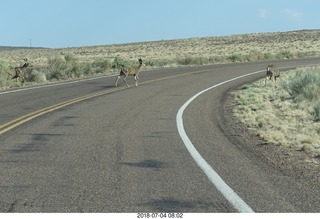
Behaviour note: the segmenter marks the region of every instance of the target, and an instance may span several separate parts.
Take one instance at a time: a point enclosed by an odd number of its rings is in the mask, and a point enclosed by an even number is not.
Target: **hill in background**
[[[98,59],[107,59],[111,62],[117,58],[130,61],[136,63],[138,58],[142,58],[145,61],[146,67],[155,67],[185,65],[195,65],[210,64],[230,62],[239,62],[274,59],[283,59],[316,56],[320,56],[320,30],[301,30],[297,31],[235,35],[219,37],[196,38],[134,43],[80,47],[63,48],[57,49],[40,48],[0,47],[0,60],[7,62],[10,65],[15,66],[20,63],[24,58],[28,58],[34,65],[42,66],[46,65],[49,57],[69,54],[73,54],[76,59],[81,62],[93,62]]]
[[[1,51],[5,51],[20,50],[24,50],[29,49],[31,48],[29,47],[23,47],[7,46],[0,46],[0,53]],[[33,47],[31,49],[45,49],[42,47]]]

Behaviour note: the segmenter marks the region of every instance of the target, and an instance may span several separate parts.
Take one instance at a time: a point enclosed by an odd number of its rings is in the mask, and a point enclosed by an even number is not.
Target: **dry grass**
[[[302,68],[290,71],[286,73],[282,72],[279,82],[280,86],[275,89],[272,81],[268,82],[266,88],[264,85],[264,78],[252,84],[242,86],[241,88],[233,93],[238,104],[234,107],[233,112],[249,129],[253,130],[256,134],[267,142],[305,152],[314,158],[319,157],[320,153],[320,136],[319,107],[320,95],[318,95],[318,89],[304,89],[320,83],[320,67]],[[293,91],[297,86],[306,91],[297,94]],[[310,78],[310,74],[312,79],[308,84],[306,78]]]
[[[196,64],[219,63],[234,61],[251,61],[263,59],[276,59],[298,57],[312,56],[320,54],[320,30],[307,30],[303,31],[296,31],[280,33],[249,34],[245,35],[237,35],[221,37],[194,38],[188,39],[148,42],[125,44],[98,46],[69,48],[55,49],[24,49],[0,52],[0,60],[8,62],[12,66],[18,65],[24,58],[28,58],[35,65],[46,65],[48,57],[70,53],[74,54],[77,59],[81,62],[92,62],[98,58],[105,58],[112,61],[117,57],[127,60],[134,61],[141,58],[152,67],[165,66],[175,66],[182,62],[187,58],[192,59],[194,63],[186,61],[187,64]]]
[[[136,65],[138,58],[142,58],[144,62],[143,69],[163,67],[173,67],[183,65],[197,65],[264,60],[284,59],[316,56],[320,56],[320,30],[305,30],[301,31],[296,31],[280,33],[249,34],[220,37],[195,38],[187,39],[137,43],[84,47],[53,49],[36,48],[30,49],[10,49],[2,47],[5,50],[0,50],[0,61],[2,64],[0,71],[0,88],[3,89],[22,85],[11,80],[6,80],[5,75],[8,70],[12,72],[13,68],[22,64],[22,60],[26,58],[33,64],[35,72],[29,70],[26,76],[26,85],[51,82],[53,80],[62,80],[85,77],[103,73],[106,74],[114,73],[121,66],[129,66]],[[56,63],[58,66],[51,66]],[[53,63],[54,59],[58,62]]]

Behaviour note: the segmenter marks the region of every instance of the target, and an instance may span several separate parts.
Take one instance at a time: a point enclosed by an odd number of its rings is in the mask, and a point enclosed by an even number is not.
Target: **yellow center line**
[[[0,135],[1,135],[31,120],[40,116],[48,113],[62,108],[85,100],[111,93],[122,90],[129,89],[128,87],[117,87],[103,91],[100,91],[95,93],[83,96],[69,100],[59,103],[53,105],[33,112],[22,116],[8,122],[2,125],[0,125]],[[191,72],[183,74],[168,76],[160,78],[150,80],[139,83],[141,85],[148,84],[165,80],[180,77],[191,75],[196,73],[205,72],[207,71],[197,71],[195,72]]]

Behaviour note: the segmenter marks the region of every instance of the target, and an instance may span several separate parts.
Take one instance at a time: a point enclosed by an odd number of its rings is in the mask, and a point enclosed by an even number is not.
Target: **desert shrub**
[[[63,80],[71,78],[78,78],[91,73],[91,66],[85,63],[82,63],[77,60],[73,54],[67,53],[69,54],[67,54],[63,56],[59,56],[49,57],[46,69],[46,77],[50,80],[55,79],[59,80]]]
[[[292,52],[285,50],[287,51],[282,51],[277,54],[276,53],[276,58],[279,59],[289,59],[294,58],[294,54]]]
[[[313,120],[317,122],[319,122],[320,120],[320,101],[318,101],[314,104],[313,108],[313,112],[311,113],[313,117]]]
[[[209,64],[209,58],[201,57],[202,56],[194,57],[189,56],[185,57],[176,59],[176,63],[179,65],[200,65]]]
[[[128,61],[124,60],[123,58],[117,57],[116,57],[113,62],[112,64],[112,68],[117,69],[118,69],[129,66],[129,65]]]
[[[178,58],[176,61],[178,65],[191,65],[193,60],[193,58],[189,56],[188,57]]]
[[[45,73],[35,69],[35,70],[32,71],[29,76],[28,80],[32,82],[37,82],[37,83],[46,81],[46,75]]]
[[[94,74],[95,73],[93,67],[92,69],[92,64],[90,63],[81,63],[82,69],[83,74],[86,75]]]
[[[172,64],[172,61],[171,61],[167,59],[156,59],[152,60],[147,60],[144,62],[145,66],[156,67],[162,67]]]
[[[298,70],[297,73],[286,82],[281,83],[282,87],[286,90],[295,101],[299,105],[300,105],[304,108],[308,108],[305,106],[310,106],[310,110],[308,110],[312,117],[313,117],[313,121],[318,122],[320,121],[320,74],[317,69],[312,69],[305,72],[301,70]],[[306,105],[302,103],[309,103]]]
[[[74,61],[66,61],[66,68],[65,72],[66,78],[78,78],[82,76],[83,74],[83,65],[82,67],[81,63],[77,62],[73,60]]]
[[[75,57],[74,53],[66,53],[64,56],[65,61],[68,62],[75,62],[76,61],[76,57]]]
[[[262,59],[266,60],[270,60],[275,59],[275,56],[273,54],[269,53],[265,53],[264,56],[264,58]]]
[[[210,61],[206,58],[202,57],[195,57],[194,59],[193,57],[192,64],[195,65],[202,65],[210,63],[208,62]]]
[[[232,55],[227,57],[227,61],[228,60],[232,62],[244,62],[245,60],[246,59],[244,55],[240,54],[234,54]]]
[[[66,71],[67,67],[65,58],[62,56],[55,56],[53,57],[49,57],[48,60],[47,66],[46,77],[51,80],[51,79],[55,79],[59,80],[63,79],[67,79]]]
[[[209,59],[209,63],[215,64],[216,63],[222,63],[226,62],[226,57],[224,56],[213,56],[215,57],[210,57]]]
[[[112,68],[112,65],[108,59],[104,58],[98,58],[92,63],[93,71],[93,72],[97,73],[101,73],[107,71],[107,70]]]
[[[85,72],[85,63],[83,63],[79,62],[73,53],[67,53],[64,57],[66,66],[65,73],[68,79],[69,78],[77,78],[81,77],[88,72]]]
[[[316,99],[319,99],[320,91],[320,75],[318,72],[314,71],[310,71],[303,73],[304,72],[299,72],[294,75],[288,82],[284,83],[283,84],[284,89],[296,100],[306,99],[310,101],[312,101]]]
[[[256,52],[253,52],[249,54],[244,56],[244,60],[247,61],[254,61],[263,60],[264,58],[264,54],[259,51],[254,51]]]
[[[5,86],[7,79],[7,72],[9,68],[7,64],[8,63],[3,62],[5,61],[0,61],[0,87],[1,87]]]

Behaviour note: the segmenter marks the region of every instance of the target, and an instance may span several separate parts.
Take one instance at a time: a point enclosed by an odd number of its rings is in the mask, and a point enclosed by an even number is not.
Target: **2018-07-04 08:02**
[[[137,218],[142,218],[140,219],[145,218],[183,218],[183,213],[137,213]]]

